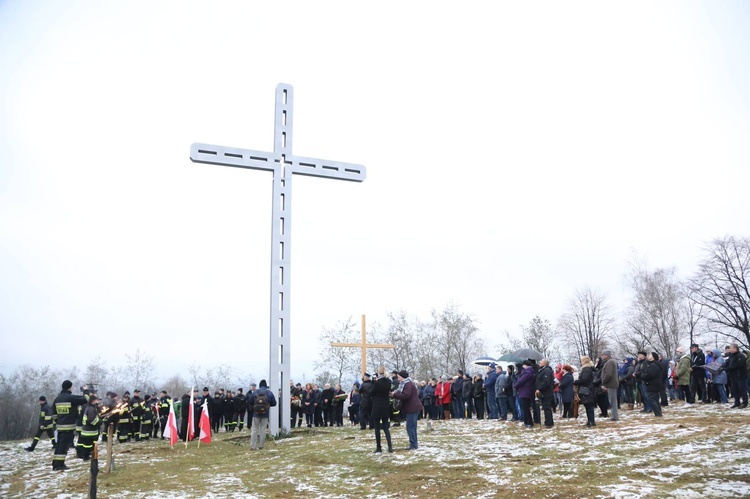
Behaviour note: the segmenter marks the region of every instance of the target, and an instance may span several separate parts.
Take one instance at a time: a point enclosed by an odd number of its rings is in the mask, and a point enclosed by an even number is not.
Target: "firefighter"
[[[131,426],[130,395],[127,391],[123,394],[121,406],[119,412],[119,416],[117,430],[118,443],[125,443],[130,440]]]
[[[133,393],[133,397],[130,404],[131,418],[131,425],[128,440],[134,439],[137,443],[140,439],[141,428],[140,428],[143,409],[142,401],[140,395],[140,390],[135,389]]]
[[[233,431],[237,424],[236,420],[236,416],[233,393],[227,389],[226,396],[223,401],[223,407],[224,423],[225,431],[228,432]]]
[[[151,436],[153,421],[153,414],[152,409],[151,398],[149,394],[144,395],[144,400],[141,404],[142,412],[141,416],[140,439],[143,440],[149,440]]]
[[[100,423],[99,412],[99,403],[98,398],[95,394],[91,394],[89,398],[89,402],[82,410],[82,427],[77,446],[79,457],[85,461],[90,460],[93,447],[99,436]]]
[[[58,471],[62,471],[69,468],[65,463],[66,456],[68,451],[73,444],[74,438],[76,419],[79,407],[85,405],[88,401],[87,385],[83,385],[84,395],[73,395],[71,391],[72,383],[70,380],[65,380],[62,384],[62,390],[52,404],[52,408],[53,418],[56,417],[57,432],[57,440],[52,465],[53,470]]]
[[[54,433],[54,425],[52,409],[47,402],[47,398],[43,395],[38,398],[40,406],[39,426],[37,432],[32,442],[31,446],[25,448],[25,450],[30,452],[34,450],[39,441],[42,434],[46,431],[54,450],[56,443]]]
[[[235,410],[237,414],[237,418],[238,428],[239,431],[243,430],[246,412],[247,405],[245,396],[243,393],[243,388],[238,388],[235,397]]]
[[[168,416],[169,416],[170,398],[166,390],[162,390],[158,405],[159,425],[161,429],[161,439],[164,439],[163,433],[167,426]]]

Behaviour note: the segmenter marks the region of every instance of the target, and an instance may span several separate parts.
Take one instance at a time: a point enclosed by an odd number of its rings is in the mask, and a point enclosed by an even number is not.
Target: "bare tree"
[[[736,341],[745,346],[750,346],[750,238],[728,236],[722,239],[717,239],[707,246],[705,258],[699,263],[697,272],[689,285],[696,293],[696,299],[707,309],[706,314],[711,331],[719,334],[731,341]]]
[[[692,288],[691,283],[682,283],[682,293],[683,297],[682,308],[682,315],[684,322],[684,326],[688,334],[690,344],[696,343],[702,340],[704,335],[707,333],[706,308],[701,302],[700,298],[696,290]]]
[[[594,358],[598,356],[600,351],[605,348],[613,332],[614,320],[609,306],[606,302],[606,296],[598,291],[586,287],[576,291],[573,297],[569,299],[565,313],[559,318],[558,329],[564,339],[570,355],[577,359],[584,355]]]
[[[181,397],[181,395],[188,392],[189,388],[188,381],[184,379],[181,375],[175,374],[166,380],[162,385],[162,389],[167,391],[167,394],[171,397]]]
[[[628,277],[628,283],[634,293],[627,315],[628,332],[637,339],[662,353],[668,355],[674,352],[684,334],[683,303],[682,285],[676,276],[675,268],[649,270],[644,263],[633,263],[631,267],[631,271]]]
[[[129,383],[130,390],[136,389],[149,389],[155,386],[154,382],[155,366],[153,357],[141,352],[139,348],[132,354],[125,354],[126,362],[122,374],[126,382]]]
[[[101,394],[112,388],[110,385],[110,377],[111,369],[101,357],[99,355],[89,363],[84,372],[84,378],[87,384],[94,387]]]
[[[554,359],[560,359],[561,356],[559,347],[556,343],[555,338],[555,332],[549,320],[544,319],[537,315],[530,322],[528,326],[521,325],[522,337],[522,342],[525,347],[533,349],[542,354],[543,358]]]
[[[334,347],[330,343],[357,343],[360,339],[357,333],[356,324],[351,316],[346,321],[342,321],[334,328],[324,328],[319,338],[320,346],[320,357],[315,363],[316,370],[333,372],[335,382],[340,384],[344,376],[357,378],[360,364],[360,350],[356,348]]]
[[[441,312],[433,309],[431,326],[435,334],[436,343],[434,345],[439,354],[437,368],[443,373],[454,373],[459,369],[465,369],[476,358],[484,353],[484,343],[479,337],[475,319],[468,314],[461,311],[456,303],[449,303]]]

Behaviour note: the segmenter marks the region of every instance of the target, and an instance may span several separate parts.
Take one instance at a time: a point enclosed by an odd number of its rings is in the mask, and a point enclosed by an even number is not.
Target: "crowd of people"
[[[454,375],[415,382],[422,407],[419,418],[438,420],[469,418],[509,420],[521,422],[529,429],[543,421],[544,427],[554,427],[554,413],[564,419],[577,418],[580,404],[585,408],[586,427],[595,427],[597,416],[616,421],[621,408],[651,413],[656,417],[662,417],[662,408],[678,400],[687,403],[728,403],[729,398],[734,397],[732,408],[747,408],[750,385],[750,364],[746,361],[750,352],[741,352],[737,343],[726,346],[724,350],[710,349],[705,354],[698,344],[692,344],[688,352],[682,347],[677,348],[672,358],[662,355],[655,350],[638,352],[636,357],[625,357],[619,364],[607,349],[595,360],[585,356],[580,359],[580,367],[559,363],[553,368],[547,359],[537,361],[530,359],[503,367],[492,362],[488,365],[485,373],[472,375],[459,368]],[[370,415],[372,407],[369,393],[373,382],[366,372],[361,381],[352,386],[348,395],[350,423],[364,429],[372,426]],[[403,417],[396,403],[391,408],[391,422],[398,425]],[[399,387],[397,372],[390,373],[392,388]],[[313,401],[317,398],[313,385],[306,396]]]
[[[618,421],[621,407],[662,417],[662,408],[676,401],[726,404],[734,397],[732,408],[747,409],[750,386],[749,352],[743,353],[735,342],[723,350],[709,349],[705,354],[698,344],[691,344],[689,352],[678,346],[672,359],[654,350],[616,361],[609,350],[604,350],[595,361],[586,356],[580,358],[580,367],[567,364],[550,365],[549,359],[529,359],[505,367],[491,362],[484,373],[471,375],[459,368],[454,375],[422,381],[413,381],[405,370],[387,372],[384,367],[379,367],[374,377],[366,372],[346,393],[340,385],[290,384],[290,427],[344,426],[344,410],[348,408],[349,424],[376,431],[376,452],[382,452],[381,433],[385,436],[388,453],[393,451],[389,427],[405,421],[410,451],[418,448],[417,419],[442,420],[472,418],[518,421],[528,428],[543,424],[546,428],[553,428],[555,414],[564,419],[578,418],[579,405],[584,405],[587,427],[596,427],[596,408],[600,411],[598,417]],[[27,451],[34,451],[45,432],[54,447],[53,470],[64,470],[67,451],[75,444],[77,457],[88,461],[94,444],[100,437],[104,443],[110,437],[121,444],[164,437],[171,406],[179,422],[179,437],[187,441],[191,398],[193,405],[194,428],[198,428],[203,405],[208,407],[212,433],[243,431],[246,420],[251,422],[251,449],[263,448],[270,408],[276,405],[276,398],[263,379],[258,388],[254,383],[246,396],[241,387],[234,391],[216,390],[212,397],[208,386],[173,400],[167,392],[141,395],[139,389],[119,395],[108,391],[102,399],[84,384],[81,395],[72,395],[72,382],[66,380],[51,406],[44,395],[39,397],[40,411],[37,433]]]
[[[265,440],[270,407],[277,406],[276,398],[263,379],[258,387],[253,383],[246,397],[241,387],[234,392],[218,389],[212,397],[208,388],[204,386],[202,395],[194,388],[192,396],[186,393],[179,399],[170,397],[165,389],[159,394],[146,394],[142,396],[139,388],[121,395],[108,391],[102,399],[93,388],[83,384],[80,395],[72,394],[72,381],[66,380],[62,383],[62,390],[50,405],[45,395],[39,397],[40,411],[37,431],[30,446],[26,447],[25,451],[34,452],[45,432],[54,450],[52,467],[54,471],[68,469],[65,460],[70,447],[75,447],[77,459],[89,460],[95,441],[107,442],[109,438],[119,443],[147,441],[152,438],[164,438],[171,407],[179,424],[179,439],[189,440],[189,409],[192,398],[193,408],[193,432],[198,429],[203,406],[209,407],[210,432],[217,433],[223,427],[225,432],[243,431],[246,419],[251,423],[251,449],[263,448]]]

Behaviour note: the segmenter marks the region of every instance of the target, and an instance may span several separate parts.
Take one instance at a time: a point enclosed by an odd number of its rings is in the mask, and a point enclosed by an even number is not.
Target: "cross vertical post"
[[[290,390],[288,383],[290,377],[290,319],[292,178],[295,174],[349,181],[362,182],[366,177],[366,169],[362,165],[298,156],[292,153],[293,109],[293,86],[281,83],[276,86],[274,142],[273,152],[268,152],[198,143],[191,145],[190,159],[194,162],[269,171],[273,173],[270,304],[270,314],[269,389],[280,391],[279,404],[269,413],[269,425],[271,434],[288,433],[290,422]]]

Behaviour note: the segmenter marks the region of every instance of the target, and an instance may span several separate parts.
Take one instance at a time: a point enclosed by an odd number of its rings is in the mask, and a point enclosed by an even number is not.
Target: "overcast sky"
[[[294,153],[366,165],[369,178],[361,184],[305,177],[294,181],[291,309],[292,377],[310,379],[321,329],[364,313],[370,322],[385,322],[387,311],[402,310],[421,319],[452,301],[476,318],[489,347],[503,330],[515,332],[537,314],[555,323],[574,291],[585,286],[603,291],[619,309],[627,302],[623,276],[634,250],[654,268],[677,266],[681,275],[691,274],[706,241],[729,234],[749,235],[750,138],[750,5],[746,2],[353,2],[77,2],[0,0],[0,372],[24,364],[83,367],[97,355],[117,361],[137,349],[158,358],[160,375],[186,374],[190,362],[206,367],[226,364],[267,376],[271,218],[271,174],[190,162],[190,144],[200,142],[267,151],[273,148],[274,91],[280,81],[294,86]]]

